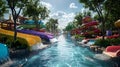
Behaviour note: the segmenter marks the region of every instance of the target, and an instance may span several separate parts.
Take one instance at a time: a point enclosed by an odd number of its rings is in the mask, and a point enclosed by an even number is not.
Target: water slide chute
[[[50,42],[50,39],[55,38],[53,36],[46,34],[48,33],[34,31],[35,30],[16,30],[19,32],[29,34],[38,36],[43,39],[44,39],[49,42]]]
[[[8,59],[9,55],[8,47],[4,44],[0,43],[0,63],[2,63],[6,60]]]
[[[91,21],[93,22],[85,23],[84,26],[86,27],[95,26],[93,25],[98,25],[98,22],[96,21]]]
[[[41,38],[37,36],[27,34],[21,33],[18,32],[17,34],[17,38],[18,37],[26,39],[27,43],[28,41],[28,44],[31,48],[36,45],[41,43]],[[3,34],[7,35],[14,36],[14,32],[12,31],[1,29],[0,28],[0,33]]]

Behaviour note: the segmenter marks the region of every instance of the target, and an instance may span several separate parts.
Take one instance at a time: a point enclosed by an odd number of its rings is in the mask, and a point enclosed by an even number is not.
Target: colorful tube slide
[[[43,39],[44,39],[49,42],[51,40],[49,39],[55,38],[53,36],[43,32],[39,32],[32,30],[16,30],[19,32],[29,34],[38,36]]]
[[[0,63],[1,63],[8,59],[9,55],[8,49],[6,45],[1,43],[0,44]]]
[[[91,22],[85,23],[85,27],[90,27],[91,26],[98,25],[98,22],[97,21],[93,21]]]
[[[118,46],[108,46],[105,50],[104,52],[103,50],[103,53],[109,56],[114,57],[120,57],[120,45]]]
[[[31,46],[32,46],[38,43],[41,43],[41,38],[37,36],[27,34],[21,33],[17,33],[17,37],[18,37],[26,39],[30,47]],[[14,32],[12,31],[1,29],[0,28],[0,33],[3,34],[14,36]]]

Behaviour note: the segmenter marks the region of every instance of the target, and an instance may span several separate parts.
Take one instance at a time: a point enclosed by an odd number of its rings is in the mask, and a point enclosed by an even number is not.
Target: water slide
[[[17,33],[17,37],[18,37],[26,39],[30,47],[31,46],[38,44],[36,43],[41,43],[41,38],[37,36],[27,34],[21,33]],[[1,29],[0,28],[0,33],[3,34],[7,35],[14,36],[14,32],[12,31]]]
[[[7,60],[9,56],[9,54],[7,46],[4,44],[0,43],[0,64]]]
[[[22,33],[34,35],[38,36],[43,39],[44,39],[49,42],[51,38],[52,39],[55,37],[52,35],[47,33],[34,31],[35,30],[17,30],[17,31]]]

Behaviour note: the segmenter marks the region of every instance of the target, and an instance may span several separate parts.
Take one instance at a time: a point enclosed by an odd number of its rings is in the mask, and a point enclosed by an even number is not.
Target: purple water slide
[[[17,30],[17,32],[26,33],[26,34],[30,34],[38,36],[43,39],[48,40],[46,41],[51,41],[49,40],[55,37],[51,34],[49,34],[45,33],[32,30]]]

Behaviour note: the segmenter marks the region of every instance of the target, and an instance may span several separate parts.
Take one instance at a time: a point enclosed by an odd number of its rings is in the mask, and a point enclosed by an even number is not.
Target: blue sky
[[[45,6],[50,10],[50,12],[49,17],[50,15],[49,19],[50,18],[58,19],[59,27],[59,28],[63,28],[61,29],[65,28],[65,25],[66,27],[68,23],[74,20],[75,14],[79,12],[82,12],[86,9],[84,9],[82,4],[78,2],[80,1],[77,0],[41,0],[40,3],[41,3]],[[5,14],[5,18],[7,18],[8,20],[9,15],[8,17],[9,14]],[[45,23],[46,23],[48,19],[42,21]]]
[[[81,10],[82,7],[83,9],[82,4],[80,4],[78,0],[40,0],[47,3],[51,5],[52,7],[51,8],[51,12],[62,11],[64,11],[68,13],[71,12],[77,12]],[[70,5],[71,3],[72,7],[70,9]]]
[[[51,12],[50,13],[50,17],[53,18],[58,19],[59,27],[60,28],[65,28],[65,27],[69,22],[73,21],[74,18],[76,13],[78,12],[82,12],[84,9],[82,4],[78,2],[80,1],[77,0],[41,0],[41,3],[47,7]]]

